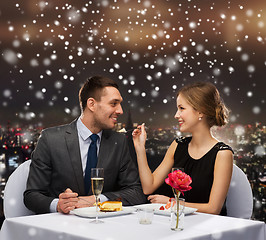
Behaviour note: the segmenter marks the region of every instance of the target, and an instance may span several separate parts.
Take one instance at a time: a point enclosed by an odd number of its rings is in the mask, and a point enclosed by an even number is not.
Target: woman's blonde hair
[[[206,82],[198,82],[185,86],[179,90],[177,96],[181,94],[192,107],[197,111],[203,113],[206,117],[207,122],[210,127],[214,126],[214,125],[218,126],[222,126],[226,124],[228,120],[229,111],[223,102],[217,89],[212,83]]]

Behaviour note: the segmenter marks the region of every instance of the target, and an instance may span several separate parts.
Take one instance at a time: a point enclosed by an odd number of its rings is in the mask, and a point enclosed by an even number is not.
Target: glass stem
[[[179,200],[180,194],[181,192],[176,189],[172,188],[173,192],[175,196],[176,202],[176,207],[177,213],[176,211],[177,216],[176,223],[176,229],[178,229],[179,221]]]
[[[179,197],[180,196],[176,195],[176,199],[177,213],[176,227],[176,229],[178,229],[179,221]]]
[[[96,222],[98,222],[98,196],[96,196]]]

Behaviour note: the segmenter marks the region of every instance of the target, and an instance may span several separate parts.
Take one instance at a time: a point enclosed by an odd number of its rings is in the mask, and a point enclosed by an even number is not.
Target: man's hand
[[[78,197],[78,201],[76,205],[76,208],[90,207],[93,206],[96,201],[95,196],[93,195],[89,196],[86,196]]]
[[[73,192],[71,189],[67,188],[64,192],[59,195],[59,200],[57,206],[57,211],[61,213],[67,214],[72,210],[73,210],[78,202],[78,194]]]
[[[148,199],[151,203],[158,203],[167,204],[169,200],[169,197],[162,195],[150,195],[149,194]]]

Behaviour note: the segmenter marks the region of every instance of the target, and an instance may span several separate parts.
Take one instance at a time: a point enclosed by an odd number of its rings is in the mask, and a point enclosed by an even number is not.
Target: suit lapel
[[[84,195],[84,189],[83,172],[82,168],[80,151],[78,135],[76,125],[76,120],[71,123],[66,131],[65,136],[67,147],[70,158],[74,172],[75,178],[76,179],[80,195]]]

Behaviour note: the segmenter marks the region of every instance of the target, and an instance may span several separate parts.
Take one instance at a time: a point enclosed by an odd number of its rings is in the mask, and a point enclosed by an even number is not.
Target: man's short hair
[[[94,76],[92,77],[91,77],[84,83],[79,92],[79,100],[80,106],[82,111],[84,111],[87,105],[87,101],[89,98],[93,98],[99,102],[102,94],[102,90],[106,87],[114,87],[118,89],[118,87],[117,83],[113,80],[106,77],[98,76]]]

